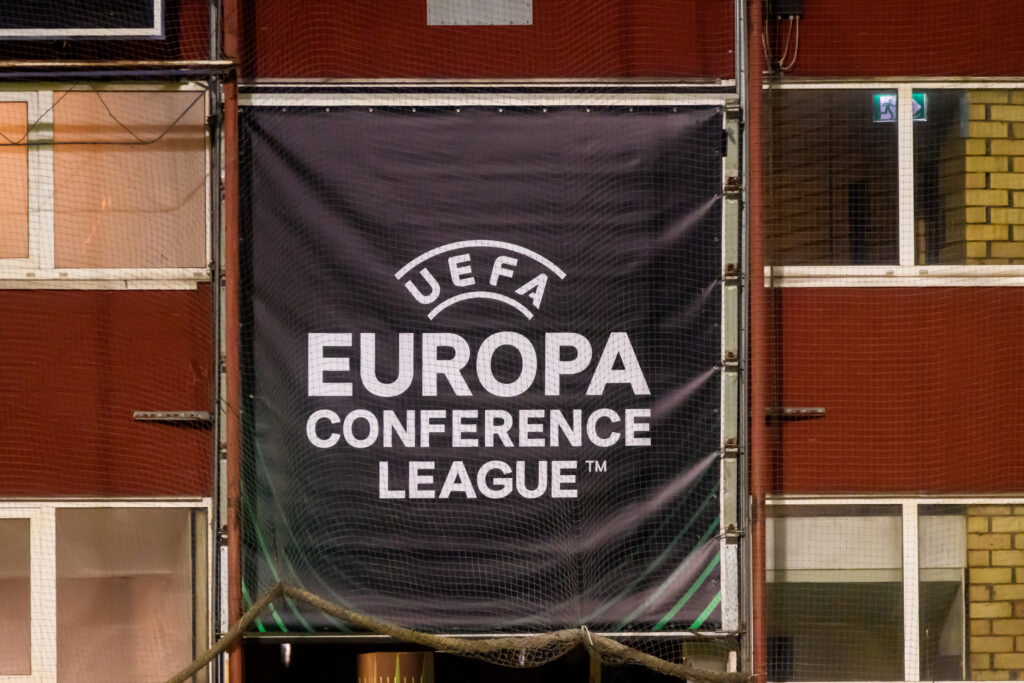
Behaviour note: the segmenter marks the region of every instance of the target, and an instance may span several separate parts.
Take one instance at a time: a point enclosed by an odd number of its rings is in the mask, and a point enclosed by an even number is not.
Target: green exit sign
[[[873,122],[897,122],[898,95],[894,93],[876,93],[873,97]],[[927,121],[927,97],[925,92],[913,92],[912,97],[912,121]]]

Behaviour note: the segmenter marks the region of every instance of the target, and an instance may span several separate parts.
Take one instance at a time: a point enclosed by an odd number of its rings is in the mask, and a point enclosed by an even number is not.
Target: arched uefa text
[[[427,316],[431,320],[446,309],[460,302],[475,299],[487,299],[503,303],[515,309],[528,319],[533,319],[534,311],[540,309],[550,277],[565,279],[566,273],[547,258],[527,248],[508,242],[493,240],[466,240],[443,245],[423,253],[407,263],[394,274],[418,304],[432,307]]]

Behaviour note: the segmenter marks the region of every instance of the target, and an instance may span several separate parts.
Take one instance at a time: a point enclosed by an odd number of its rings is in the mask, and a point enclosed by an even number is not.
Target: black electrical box
[[[777,19],[787,19],[797,17],[801,17],[803,12],[803,0],[772,0],[772,12]]]

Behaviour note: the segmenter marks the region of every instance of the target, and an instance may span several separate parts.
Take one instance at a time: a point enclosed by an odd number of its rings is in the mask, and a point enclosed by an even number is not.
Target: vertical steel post
[[[235,68],[227,74],[224,84],[224,243],[222,251],[225,274],[225,339],[226,389],[224,399],[227,405],[226,436],[227,544],[228,550],[228,601],[229,623],[235,623],[243,614],[241,588],[241,459],[242,437],[241,417],[242,405],[240,345],[239,198],[238,139],[238,74]],[[239,0],[223,0],[222,25],[224,54],[229,58],[239,61]],[[229,650],[229,683],[243,683],[243,650],[241,638]]]
[[[769,461],[771,450],[766,418],[770,388],[770,321],[768,293],[765,287],[764,267],[765,261],[763,219],[762,166],[763,96],[762,89],[764,65],[762,43],[762,0],[749,0],[746,16],[746,51],[747,61],[745,103],[745,135],[747,142],[746,172],[747,244],[748,249],[749,355],[750,436],[749,440],[750,486],[750,589],[750,629],[751,673],[762,680],[767,680],[766,595],[766,539],[765,500],[769,482]]]

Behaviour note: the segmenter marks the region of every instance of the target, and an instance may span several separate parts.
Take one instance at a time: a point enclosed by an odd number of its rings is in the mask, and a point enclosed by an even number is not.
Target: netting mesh
[[[245,590],[252,598],[279,581],[300,586],[361,614],[428,631],[542,633],[572,626],[611,631],[665,632],[721,630],[720,427],[723,109],[715,106],[619,106],[606,94],[581,107],[570,93],[548,97],[548,106],[518,105],[516,94],[490,95],[491,105],[463,94],[428,94],[418,103],[360,107],[308,94],[285,108],[255,93],[241,113],[244,334],[247,416],[242,484],[246,523]],[[505,648],[469,651],[506,665],[538,665],[579,642],[575,631],[571,640],[542,636]],[[314,632],[341,626],[304,606],[283,600],[256,630]]]
[[[0,604],[0,675],[43,681],[129,681],[218,680],[233,641],[231,677],[266,644],[348,649],[370,630],[419,647],[525,669],[589,651],[609,681],[664,675],[703,681],[1008,680],[1024,673],[1024,503],[1021,394],[1024,226],[1024,46],[1018,36],[1024,5],[1008,0],[847,3],[830,0],[736,2],[459,0],[325,2],[168,0],[30,1],[0,7]],[[283,647],[273,666],[247,666],[246,680],[281,680],[300,671]],[[221,554],[217,531],[241,546],[241,560]],[[224,392],[224,378],[241,380],[240,402]],[[757,98],[738,98],[746,76]],[[240,357],[228,341],[241,328]]]
[[[1012,155],[1024,130],[1016,128],[1022,55],[1000,23],[1021,10],[1006,3],[977,3],[965,22],[952,2],[843,7],[829,3],[779,3],[765,15],[764,166],[767,342],[769,401],[767,491],[766,675],[769,680],[995,680],[1019,677],[1021,609],[1015,598],[1022,560],[1013,537],[1022,482],[1018,455],[1020,378],[995,358],[1018,356],[1020,302],[1015,225],[1017,172]]]

